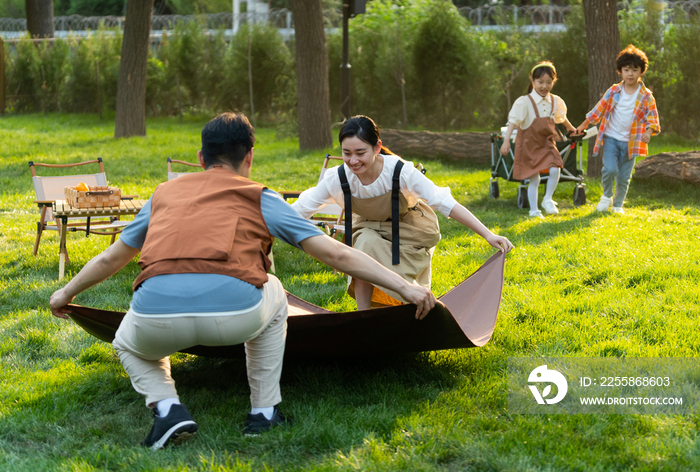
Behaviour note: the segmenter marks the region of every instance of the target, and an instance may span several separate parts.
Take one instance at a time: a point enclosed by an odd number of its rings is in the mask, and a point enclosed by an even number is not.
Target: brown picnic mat
[[[428,351],[458,348],[481,347],[491,339],[495,326],[502,293],[505,259],[505,255],[499,252],[490,257],[478,270],[449,292],[438,299],[440,303],[422,320],[415,320],[415,305],[404,305],[349,312],[335,312],[316,306],[288,293],[289,314],[285,356],[304,358],[331,358],[364,356],[395,353]],[[69,316],[87,332],[104,341],[111,343],[125,313],[90,308],[71,304]],[[181,352],[203,356],[225,358],[244,358],[243,344],[232,346],[195,346]]]

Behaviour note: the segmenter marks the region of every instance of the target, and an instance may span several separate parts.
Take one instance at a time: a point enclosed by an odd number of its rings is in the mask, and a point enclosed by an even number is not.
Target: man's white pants
[[[262,301],[254,307],[244,311],[213,313],[187,313],[167,315],[140,314],[130,309],[123,319],[113,342],[115,348],[135,390],[145,396],[146,406],[153,408],[158,401],[168,398],[178,398],[168,356],[176,352],[196,345],[217,346],[245,343],[247,373],[251,393],[250,398],[252,407],[262,408],[274,406],[281,401],[279,381],[281,375],[286,335],[288,309],[286,295],[280,282],[275,276],[268,274],[269,279],[262,289]]]

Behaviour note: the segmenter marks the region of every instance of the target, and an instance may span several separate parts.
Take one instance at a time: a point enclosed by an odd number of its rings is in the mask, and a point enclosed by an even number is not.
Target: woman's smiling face
[[[344,138],[341,145],[343,161],[354,174],[359,176],[368,172],[372,169],[376,161],[376,155],[381,148],[381,141],[374,146],[362,140],[356,136]]]

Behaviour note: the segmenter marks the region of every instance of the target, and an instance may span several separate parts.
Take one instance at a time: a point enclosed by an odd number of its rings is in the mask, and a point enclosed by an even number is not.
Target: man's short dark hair
[[[616,62],[617,71],[621,72],[624,67],[628,66],[640,68],[642,73],[645,72],[648,65],[648,59],[645,53],[631,44],[619,53]]]
[[[235,169],[239,167],[245,156],[255,144],[255,131],[246,116],[241,113],[228,112],[220,114],[205,125],[201,133],[202,143],[201,147],[204,163],[207,168],[216,164],[231,164]]]

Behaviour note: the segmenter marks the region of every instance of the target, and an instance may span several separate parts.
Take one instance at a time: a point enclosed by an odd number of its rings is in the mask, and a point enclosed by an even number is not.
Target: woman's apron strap
[[[396,265],[400,264],[399,239],[399,207],[400,203],[399,199],[400,189],[400,175],[404,162],[399,159],[395,167],[392,179],[392,265]]]
[[[338,167],[338,173],[344,197],[345,225],[345,243],[352,248],[352,197],[349,185],[343,164]]]
[[[400,262],[399,228],[400,218],[400,175],[404,162],[400,160],[396,164],[392,178],[392,217],[392,265],[398,265]],[[338,166],[338,173],[344,197],[345,215],[345,243],[352,248],[352,197],[344,166],[345,165]]]

